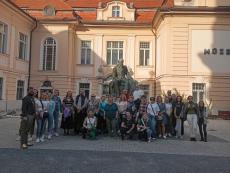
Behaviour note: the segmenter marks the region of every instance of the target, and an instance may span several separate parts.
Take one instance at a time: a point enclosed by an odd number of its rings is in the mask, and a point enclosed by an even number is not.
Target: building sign
[[[210,49],[204,49],[204,55],[226,55],[230,56],[230,47],[229,49],[219,48],[214,48]]]
[[[192,30],[191,41],[191,54],[190,58],[191,66],[191,72],[199,74],[211,74],[215,75],[224,74],[230,74],[230,57],[229,59],[230,53],[230,31],[226,30],[206,29],[194,29],[196,30]]]

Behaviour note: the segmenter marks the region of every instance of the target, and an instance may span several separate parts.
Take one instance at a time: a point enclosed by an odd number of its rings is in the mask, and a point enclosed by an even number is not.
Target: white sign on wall
[[[230,31],[216,30],[193,30],[192,33],[192,53],[191,60],[192,68],[192,72],[205,73],[213,73],[211,74],[220,73],[230,73]]]

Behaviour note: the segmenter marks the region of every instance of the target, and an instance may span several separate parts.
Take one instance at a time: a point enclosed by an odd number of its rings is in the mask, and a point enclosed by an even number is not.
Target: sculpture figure
[[[134,80],[130,74],[126,65],[123,64],[125,60],[121,59],[117,62],[119,63],[113,68],[112,76],[112,80],[109,85],[109,91],[111,95],[115,96],[119,96],[123,90],[127,90],[129,93],[130,95],[133,91],[133,90],[137,84],[137,81]]]

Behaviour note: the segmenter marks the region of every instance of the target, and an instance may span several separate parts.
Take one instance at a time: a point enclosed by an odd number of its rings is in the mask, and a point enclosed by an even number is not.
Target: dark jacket
[[[25,96],[22,100],[22,112],[21,116],[25,116],[23,117],[30,115],[34,115],[35,113],[35,102],[33,97],[29,95]]]
[[[86,97],[84,96],[82,96],[78,95],[77,97],[76,95],[75,102],[76,107],[77,106],[79,98],[81,97],[81,107],[83,107],[84,106]]]
[[[197,113],[197,116],[199,112],[198,109],[198,105],[195,103],[193,102],[189,104],[193,105],[192,106],[195,112],[196,115]],[[184,107],[184,112],[187,118],[188,111],[189,109],[189,106],[188,108],[189,103],[186,103]]]
[[[208,116],[207,112],[207,108],[205,107],[204,106],[202,110],[198,105],[198,118],[207,118]]]

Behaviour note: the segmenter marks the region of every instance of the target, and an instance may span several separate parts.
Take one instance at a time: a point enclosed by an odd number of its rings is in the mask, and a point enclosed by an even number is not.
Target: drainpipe
[[[155,70],[154,68],[155,73],[154,71],[155,75],[154,73],[155,77],[154,82],[154,97],[156,97],[156,89],[157,91],[156,85],[157,81],[156,83],[156,77],[157,67],[156,69],[157,63],[157,39],[156,28],[154,28],[154,21],[156,20],[156,16],[160,11],[158,8],[157,10],[154,17],[152,21],[152,26],[151,30],[153,34],[155,37],[155,68],[154,66]]]
[[[155,65],[154,70],[155,72],[154,73],[155,77],[154,82],[154,97],[156,97],[156,73],[157,69],[156,71],[157,59],[157,40],[156,29],[155,32],[153,26],[151,30],[152,32],[155,37]]]
[[[155,73],[154,88],[154,97],[156,97],[156,91],[157,89],[156,84],[157,84],[156,80],[156,76],[157,68],[156,69],[157,63],[157,39],[156,28],[153,27],[154,23],[157,13],[159,13],[161,8],[165,6],[165,4],[169,1],[167,0],[163,0],[162,4],[161,5],[160,9],[157,9],[156,13],[152,21],[152,26],[151,30],[153,34],[155,37],[155,70],[154,68],[155,72],[153,73]]]
[[[31,72],[31,63],[32,49],[32,35],[34,31],[37,27],[37,20],[35,20],[35,25],[31,31],[30,32],[30,46],[29,51],[30,49],[29,58],[29,65],[28,74],[29,72],[28,81],[28,89],[30,86]]]

